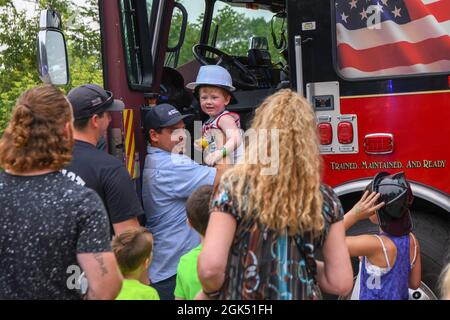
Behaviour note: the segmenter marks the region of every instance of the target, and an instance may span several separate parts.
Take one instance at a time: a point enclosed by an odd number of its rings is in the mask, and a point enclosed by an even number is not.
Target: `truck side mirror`
[[[38,52],[38,70],[40,79],[45,83],[56,85],[67,85],[69,82],[69,71],[66,45],[64,36],[60,30],[60,17],[55,11],[49,10],[45,10],[41,12],[40,25],[40,30],[37,38]]]

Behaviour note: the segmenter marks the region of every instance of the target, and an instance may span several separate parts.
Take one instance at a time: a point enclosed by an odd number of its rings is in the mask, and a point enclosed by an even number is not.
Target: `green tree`
[[[40,83],[38,76],[36,60],[36,37],[39,25],[39,10],[47,8],[54,9],[62,15],[62,27],[67,40],[71,80],[70,84],[62,88],[66,92],[74,86],[88,82],[103,85],[100,50],[100,38],[97,5],[96,0],[88,0],[82,5],[76,4],[72,1],[54,0],[40,0],[37,4],[37,13],[30,19],[27,15],[25,10],[18,11],[11,0],[0,0],[0,135],[1,135],[9,119],[12,109],[18,96],[27,89]]]
[[[0,9],[0,48],[1,52],[0,59],[0,133],[2,133],[8,121],[11,110],[21,92],[37,83],[39,81],[36,70],[35,63],[35,41],[37,26],[30,25],[27,19],[25,11],[18,12],[11,1],[3,1],[3,5]]]

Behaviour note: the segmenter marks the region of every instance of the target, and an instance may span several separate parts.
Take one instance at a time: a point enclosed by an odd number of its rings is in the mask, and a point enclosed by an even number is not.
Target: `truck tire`
[[[413,231],[417,238],[421,247],[422,269],[422,285],[418,290],[414,291],[410,290],[410,300],[419,300],[436,299],[439,295],[439,287],[438,278],[443,268],[449,261],[450,219],[422,211],[413,211],[412,216],[414,227]],[[358,235],[366,233],[377,233],[378,227],[367,220],[359,222],[349,229],[346,235]],[[358,271],[358,259],[352,258],[352,262],[355,278]]]

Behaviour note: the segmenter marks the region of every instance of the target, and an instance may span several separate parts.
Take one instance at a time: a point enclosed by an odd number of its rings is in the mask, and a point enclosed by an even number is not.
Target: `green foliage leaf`
[[[71,80],[70,84],[62,89],[66,92],[74,86],[89,82],[103,85],[100,50],[100,39],[98,10],[96,0],[87,0],[82,6],[79,2],[58,0],[39,0],[36,5],[37,10],[31,19],[25,10],[18,11],[11,0],[0,0],[0,137],[7,124],[12,110],[19,95],[26,90],[41,83],[38,77],[36,54],[36,39],[39,22],[39,12],[43,9],[53,9],[62,15],[63,30],[67,40]]]

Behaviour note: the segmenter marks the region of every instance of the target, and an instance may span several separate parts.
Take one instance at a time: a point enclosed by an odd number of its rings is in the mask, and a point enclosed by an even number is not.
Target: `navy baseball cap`
[[[105,90],[99,86],[94,84],[84,84],[73,89],[68,93],[67,97],[73,107],[74,119],[84,119],[89,118],[96,114],[107,111],[122,111],[126,105],[120,100],[114,99],[112,92]]]
[[[185,119],[194,115],[190,114],[182,115],[174,106],[164,103],[166,104],[161,104],[154,107],[150,108],[150,110],[146,113],[144,121],[144,125],[147,132],[151,129],[157,129],[172,126]]]

